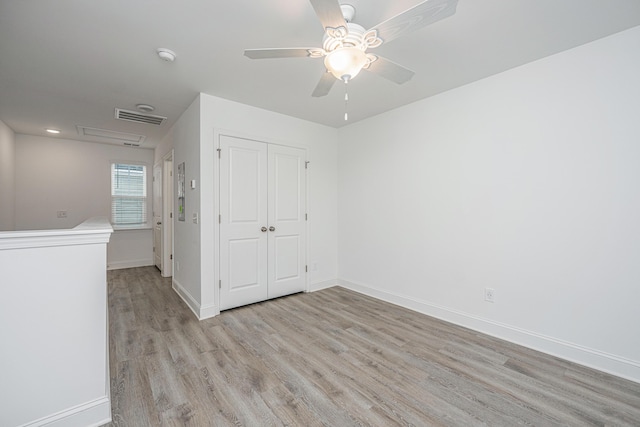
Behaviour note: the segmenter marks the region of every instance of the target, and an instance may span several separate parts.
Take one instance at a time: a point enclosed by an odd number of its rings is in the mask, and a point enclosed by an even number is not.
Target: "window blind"
[[[146,166],[129,164],[113,163],[111,166],[111,199],[112,221],[113,225],[131,226],[147,224],[147,203]]]

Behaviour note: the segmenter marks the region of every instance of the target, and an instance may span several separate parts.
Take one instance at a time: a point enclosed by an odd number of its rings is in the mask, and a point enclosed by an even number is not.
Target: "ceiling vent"
[[[139,146],[147,138],[143,135],[133,134],[114,131],[77,125],[77,130],[79,135],[85,137],[91,137],[91,138],[101,142],[106,142],[114,144],[122,143],[125,145]]]
[[[116,108],[115,111],[115,118],[128,121],[148,124],[159,125],[163,124],[167,117],[160,116],[140,113],[138,112]]]

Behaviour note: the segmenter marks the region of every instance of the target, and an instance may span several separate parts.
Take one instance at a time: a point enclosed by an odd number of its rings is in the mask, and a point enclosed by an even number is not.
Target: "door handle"
[[[155,224],[160,225],[161,225],[161,222],[158,222]]]
[[[263,232],[266,232],[267,231],[267,227],[263,227],[265,226],[261,227],[261,231]]]
[[[269,229],[269,231],[273,232],[274,230],[275,232],[275,227],[274,226],[270,226]]]

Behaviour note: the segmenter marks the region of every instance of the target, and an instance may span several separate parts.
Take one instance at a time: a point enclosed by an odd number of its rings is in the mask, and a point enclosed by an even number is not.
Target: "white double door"
[[[220,135],[220,311],[305,290],[306,216],[306,193],[305,150],[230,136]]]

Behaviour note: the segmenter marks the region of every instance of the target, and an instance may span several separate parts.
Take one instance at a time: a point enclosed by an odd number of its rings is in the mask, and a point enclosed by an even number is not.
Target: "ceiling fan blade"
[[[317,85],[312,94],[313,97],[319,97],[326,96],[329,92],[333,85],[337,80],[330,72],[326,71],[321,78]]]
[[[402,66],[382,57],[376,55],[378,60],[371,62],[367,70],[398,84],[403,84],[412,78],[415,73],[412,71]]]
[[[372,28],[378,32],[378,36],[385,43],[410,32],[417,30],[454,14],[456,10],[458,0],[427,0],[383,22]]]
[[[310,56],[309,50],[312,50],[316,48],[269,48],[265,49],[248,49],[244,51],[244,55],[252,59],[286,58],[295,57],[306,57]]]
[[[332,28],[345,27],[346,29],[347,26],[342,13],[339,2],[336,0],[310,0],[311,3],[321,23],[325,29],[329,27]]]

